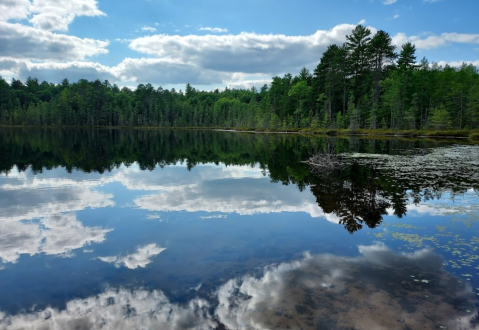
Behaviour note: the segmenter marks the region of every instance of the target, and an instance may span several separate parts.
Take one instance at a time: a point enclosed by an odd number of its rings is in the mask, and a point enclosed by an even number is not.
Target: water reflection
[[[370,228],[376,228],[383,220],[383,216],[392,213],[400,218],[406,215],[409,209],[414,209],[425,212],[429,207],[421,204],[434,200],[446,195],[452,199],[456,196],[460,197],[472,189],[479,192],[479,146],[451,146],[446,148],[422,149],[422,152],[396,155],[384,154],[368,154],[362,153],[346,154],[345,158],[351,160],[348,165],[322,172],[313,169],[314,177],[311,181],[314,185],[311,190],[324,212],[335,214],[348,231],[352,233],[362,228],[365,224]],[[440,212],[436,208],[434,212]]]
[[[364,227],[374,228],[381,224],[385,215],[392,213],[401,218],[412,208],[448,193],[458,195],[472,188],[478,189],[479,152],[477,145],[451,147],[451,142],[422,140],[377,140],[308,138],[296,136],[266,135],[252,135],[205,131],[55,130],[31,130],[5,129],[0,132],[0,153],[6,156],[0,162],[0,170],[13,176],[11,169],[16,167],[22,171],[31,168],[33,173],[48,172],[55,166],[64,166],[71,175],[61,184],[57,195],[53,189],[51,198],[59,202],[55,205],[43,200],[45,194],[34,194],[28,214],[10,205],[20,204],[25,192],[13,183],[3,188],[6,213],[9,218],[33,218],[56,213],[53,209],[58,208],[60,212],[111,205],[110,194],[100,195],[90,184],[104,185],[110,182],[120,182],[130,190],[150,191],[155,193],[136,197],[135,202],[140,208],[155,211],[181,211],[233,212],[247,214],[304,210],[314,217],[323,217],[341,224],[352,234]],[[348,153],[354,155],[351,165],[319,176],[313,175],[301,161],[318,152]],[[258,180],[254,181],[254,189],[248,189],[254,179],[259,179],[266,174],[272,182],[295,185],[300,191],[310,188],[316,202],[305,196],[291,198],[291,191],[285,197],[285,190]],[[39,180],[30,176],[30,189],[53,187],[47,179]],[[78,188],[73,187],[80,174],[76,169],[90,173],[94,180],[84,180]],[[158,175],[157,168],[169,169],[168,175]],[[228,166],[197,168],[204,163]],[[197,170],[184,176],[184,168]],[[253,169],[227,165],[258,166]],[[155,171],[155,175],[148,175],[145,169]]]
[[[246,276],[229,280],[214,293],[209,302],[197,297],[184,304],[173,303],[160,291],[117,289],[108,289],[103,293],[83,299],[69,301],[63,310],[48,308],[44,310],[12,315],[0,314],[0,329],[27,327],[31,329],[62,328],[93,329],[133,329],[156,328],[181,329],[286,329],[291,328],[314,329],[322,328],[347,329],[477,329],[477,312],[471,287],[442,270],[442,259],[429,250],[420,250],[410,254],[395,254],[383,244],[359,246],[360,256],[352,258],[324,254],[314,255],[306,254],[304,258],[296,261],[266,267],[259,276]]]
[[[308,213],[312,217],[324,217],[325,215],[315,202],[312,194],[302,194],[295,188],[271,183],[270,179],[264,176],[265,172],[258,167],[236,166],[228,166],[220,165],[213,167],[209,165],[199,165],[188,173],[184,173],[184,168],[164,168],[161,172],[155,171],[157,175],[152,178],[151,174],[143,172],[137,173],[135,177],[141,182],[150,179],[153,183],[148,190],[157,189],[156,193],[145,195],[135,199],[134,203],[143,209],[151,211],[186,211],[192,213],[198,212],[221,213],[236,213],[240,215],[249,215],[261,213],[300,212]],[[173,185],[167,183],[177,176],[182,178]],[[166,183],[162,184],[162,178],[166,178]],[[337,220],[333,217],[329,217],[333,221]]]
[[[73,250],[85,247],[95,243],[100,243],[104,241],[106,234],[112,230],[104,228],[99,226],[93,227],[84,226],[81,222],[77,220],[75,214],[69,213],[50,216],[42,218],[34,222],[26,222],[20,221],[8,222],[4,221],[0,222],[0,258],[3,263],[16,263],[22,254],[32,255],[43,253],[47,255],[57,255],[70,256]]]
[[[421,250],[411,254],[395,254],[384,245],[379,243],[371,246],[358,246],[361,256],[356,258],[348,258],[331,255],[307,255],[303,260],[271,267],[266,269],[262,277],[247,277],[230,281],[219,290],[219,306],[216,312],[229,329],[263,329],[284,328],[323,329],[436,329],[442,326],[451,329],[474,329],[474,298],[471,288],[442,270],[441,258],[428,250]]]
[[[125,256],[97,257],[101,261],[114,264],[117,268],[123,266],[124,266],[130,269],[135,269],[139,267],[144,267],[152,262],[152,258],[156,256],[162,252],[167,249],[158,246],[154,243],[143,246],[137,247],[136,252]]]
[[[86,180],[85,175],[80,173],[80,177],[65,178],[66,174],[62,171],[58,171],[44,175],[34,175],[31,171],[19,172],[18,168],[14,167],[8,174],[2,173],[0,175],[0,221],[7,222],[15,222],[23,220],[30,220],[62,213],[79,211],[88,208],[101,208],[115,205],[112,200],[113,195],[99,192],[91,188],[99,184],[94,180]]]

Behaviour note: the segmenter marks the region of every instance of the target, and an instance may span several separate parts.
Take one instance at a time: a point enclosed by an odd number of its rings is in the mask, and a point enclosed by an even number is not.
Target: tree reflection
[[[409,177],[399,169],[386,169],[373,165],[367,160],[353,160],[345,165],[331,170],[313,173],[303,161],[311,155],[319,152],[325,154],[355,153],[394,154],[414,153],[421,157],[426,149],[451,144],[447,142],[424,140],[404,140],[306,137],[295,135],[262,135],[193,130],[178,131],[166,130],[138,130],[22,129],[0,129],[0,172],[7,173],[14,167],[21,171],[31,169],[34,173],[60,166],[70,172],[74,170],[103,173],[117,168],[123,164],[128,165],[136,162],[142,170],[152,170],[156,167],[163,167],[182,162],[189,171],[198,164],[207,163],[234,165],[259,165],[272,181],[296,185],[300,191],[309,188],[325,213],[335,215],[347,231],[353,233],[365,227],[374,228],[381,224],[384,216],[392,210],[397,217],[406,216],[408,204],[416,204],[433,199],[440,199],[445,192],[455,195],[465,193],[469,188],[479,188],[477,177],[479,163],[470,162],[447,171],[443,169],[420,167],[420,171]]]

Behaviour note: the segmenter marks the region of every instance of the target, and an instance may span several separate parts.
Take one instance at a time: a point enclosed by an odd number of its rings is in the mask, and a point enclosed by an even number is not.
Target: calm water
[[[476,329],[479,291],[479,146],[463,141],[446,141],[302,137],[205,131],[157,131],[0,129],[0,329],[374,329]],[[302,162],[317,153],[344,154],[344,167],[315,171]]]

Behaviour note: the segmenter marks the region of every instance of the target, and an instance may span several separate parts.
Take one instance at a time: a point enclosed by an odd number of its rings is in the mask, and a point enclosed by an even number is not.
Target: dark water
[[[479,146],[460,141],[330,138],[248,134],[208,131],[150,131],[1,129],[0,134],[0,329],[476,329],[479,288],[479,195]],[[318,170],[302,163],[316,153],[343,155],[344,166]]]

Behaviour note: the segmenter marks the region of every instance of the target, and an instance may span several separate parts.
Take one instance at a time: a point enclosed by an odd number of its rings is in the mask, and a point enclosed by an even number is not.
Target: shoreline
[[[413,138],[433,138],[460,139],[479,140],[479,130],[414,130],[366,129],[351,130],[347,129],[298,129],[276,130],[258,130],[247,128],[230,128],[208,127],[158,127],[136,126],[51,126],[29,125],[0,125],[0,128],[21,128],[28,129],[32,128],[55,129],[105,129],[128,130],[205,130],[209,130],[225,132],[263,134],[294,134],[310,136],[325,136],[329,137],[340,136],[373,137]]]

